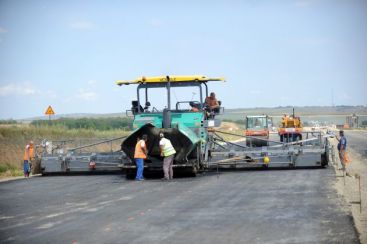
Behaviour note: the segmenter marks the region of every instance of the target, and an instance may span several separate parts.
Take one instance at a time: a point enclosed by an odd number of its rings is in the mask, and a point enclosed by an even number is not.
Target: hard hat
[[[266,155],[263,159],[264,163],[267,164],[270,162],[270,158],[267,156]]]

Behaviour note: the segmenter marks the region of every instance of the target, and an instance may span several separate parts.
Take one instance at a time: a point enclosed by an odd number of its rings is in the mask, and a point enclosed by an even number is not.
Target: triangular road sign
[[[46,109],[45,115],[54,115],[55,113],[51,106],[48,106],[47,111]]]

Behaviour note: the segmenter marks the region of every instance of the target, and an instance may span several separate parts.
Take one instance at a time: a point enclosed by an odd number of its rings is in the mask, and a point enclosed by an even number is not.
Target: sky
[[[210,91],[214,91],[225,108],[297,106],[367,105],[367,0],[272,0],[174,1],[134,1],[70,0],[56,1],[34,0],[0,0],[0,119],[20,119],[43,115],[50,104],[57,114],[86,113],[125,113],[136,96],[136,86],[119,87],[114,82],[118,80],[131,80],[143,76],[189,75],[198,74],[213,77],[225,77],[226,81],[209,84]],[[176,100],[198,95],[187,91],[177,91],[174,95]],[[161,92],[153,96],[156,108],[164,105],[165,99]]]

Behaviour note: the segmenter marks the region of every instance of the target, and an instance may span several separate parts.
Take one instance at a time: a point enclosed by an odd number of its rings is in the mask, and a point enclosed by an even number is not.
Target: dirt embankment
[[[347,166],[347,172],[352,176],[345,176],[342,170],[338,170],[342,167],[341,166],[337,150],[335,151],[336,157],[336,163],[333,165],[336,172],[337,180],[335,186],[337,190],[338,194],[342,195],[346,201],[349,205],[354,219],[355,225],[360,235],[360,239],[361,243],[367,244],[367,159],[349,147],[348,152],[352,162]],[[336,139],[332,142],[336,149]]]

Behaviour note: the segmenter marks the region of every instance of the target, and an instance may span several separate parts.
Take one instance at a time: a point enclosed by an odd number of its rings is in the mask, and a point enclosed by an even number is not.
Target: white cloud
[[[150,21],[150,25],[153,27],[158,28],[162,26],[162,22],[158,19],[153,19]]]
[[[47,92],[43,92],[43,95],[48,98],[53,99],[57,98],[58,97],[55,91],[49,90],[45,91]]]
[[[2,27],[0,27],[0,33],[7,33],[8,31],[8,30]]]
[[[31,83],[29,82],[25,82],[21,83],[11,83],[6,85],[0,86],[0,96],[17,96],[21,95],[23,96],[39,94],[41,92],[40,91],[33,87]]]
[[[72,23],[71,22],[70,26],[72,29],[83,30],[91,30],[95,28],[95,26],[92,22],[86,21],[76,21]]]
[[[262,94],[262,91],[258,90],[251,90],[249,93],[253,95],[257,95]]]
[[[95,80],[89,80],[87,83],[90,85],[94,85],[98,82]]]
[[[89,101],[93,101],[97,99],[97,95],[96,93],[92,91],[89,91],[82,89],[81,88],[76,96],[78,98],[82,100]]]

